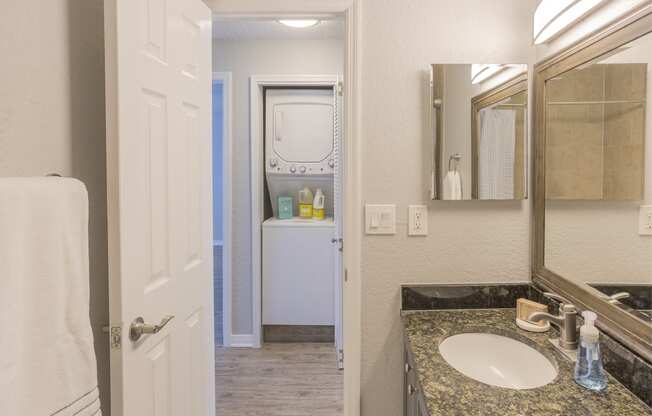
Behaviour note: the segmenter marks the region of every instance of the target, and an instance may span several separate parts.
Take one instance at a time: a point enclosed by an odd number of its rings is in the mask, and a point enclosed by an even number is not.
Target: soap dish
[[[550,328],[550,322],[546,321],[544,326],[540,326],[524,320],[517,318],[516,319],[516,323],[518,327],[524,330],[531,332],[545,332],[549,330]]]

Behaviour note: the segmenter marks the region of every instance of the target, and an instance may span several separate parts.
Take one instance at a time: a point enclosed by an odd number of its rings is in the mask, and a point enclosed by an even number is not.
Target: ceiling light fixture
[[[286,26],[293,28],[306,28],[311,27],[317,25],[320,21],[316,19],[283,19],[277,21]]]
[[[534,14],[533,26],[534,30],[533,34],[534,44],[540,44],[545,42],[578,20],[605,0],[542,0],[539,4]]]

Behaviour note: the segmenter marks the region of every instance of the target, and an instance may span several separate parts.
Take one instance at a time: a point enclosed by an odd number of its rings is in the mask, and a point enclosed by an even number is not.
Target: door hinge
[[[346,269],[344,269],[344,281],[347,282],[348,282],[348,270]]]
[[[120,326],[113,326],[111,327],[110,328],[110,349],[113,350],[117,350],[121,349],[122,340],[122,336],[121,334],[122,330]]]
[[[337,83],[337,94],[340,96],[344,95],[343,94],[343,84],[341,81]]]
[[[338,363],[341,369],[342,367],[343,369],[344,359],[344,353],[342,349],[338,349]]]

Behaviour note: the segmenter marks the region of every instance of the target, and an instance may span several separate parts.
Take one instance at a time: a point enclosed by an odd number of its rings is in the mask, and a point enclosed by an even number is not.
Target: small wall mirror
[[[527,64],[432,64],[430,85],[433,159],[432,174],[432,199],[447,200],[519,200],[527,198],[527,142],[528,121]]]

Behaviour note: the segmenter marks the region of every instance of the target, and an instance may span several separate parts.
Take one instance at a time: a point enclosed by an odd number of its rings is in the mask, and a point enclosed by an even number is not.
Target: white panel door
[[[193,416],[214,414],[214,367],[212,307],[211,138],[211,13],[201,0],[105,0],[107,128],[107,164],[111,339],[111,403],[113,416]],[[158,333],[142,334],[137,341],[130,339],[130,325],[140,316],[146,324],[158,324],[166,317],[173,317]]]

